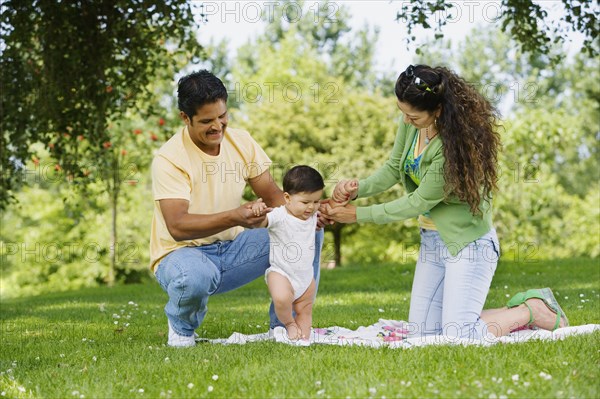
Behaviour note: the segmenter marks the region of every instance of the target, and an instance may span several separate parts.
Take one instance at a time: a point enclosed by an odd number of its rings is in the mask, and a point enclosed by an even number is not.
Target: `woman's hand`
[[[337,203],[346,205],[347,202],[356,198],[358,193],[358,179],[344,180],[339,181],[335,187],[332,194],[332,200]]]
[[[324,212],[326,211],[326,205],[330,203],[331,199],[320,200],[320,205],[318,211],[317,231],[318,230],[319,230],[327,226],[327,225],[331,225],[335,222],[329,218]]]
[[[330,224],[334,222],[343,223],[354,223],[357,221],[356,214],[356,206],[348,204],[349,205],[333,207],[331,204],[331,200],[321,203],[320,211],[324,218],[332,222]]]

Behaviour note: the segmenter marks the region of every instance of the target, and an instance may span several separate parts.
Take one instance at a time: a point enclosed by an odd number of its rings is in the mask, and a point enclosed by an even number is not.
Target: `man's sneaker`
[[[190,336],[186,336],[180,335],[174,331],[171,325],[170,320],[168,320],[168,326],[169,330],[168,335],[168,345],[174,347],[188,347],[195,346],[196,342],[195,341],[195,335]]]

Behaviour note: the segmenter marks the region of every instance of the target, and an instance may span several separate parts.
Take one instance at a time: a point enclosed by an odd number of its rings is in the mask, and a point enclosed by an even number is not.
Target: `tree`
[[[281,182],[284,173],[294,164],[308,164],[319,170],[325,179],[328,194],[342,177],[361,177],[374,170],[386,157],[393,143],[396,122],[394,101],[377,90],[372,93],[366,78],[360,86],[351,73],[347,75],[337,75],[333,59],[343,61],[341,57],[321,53],[321,40],[312,40],[312,34],[306,36],[309,31],[301,24],[288,26],[276,39],[276,43],[265,40],[250,44],[240,51],[240,55],[232,68],[233,81],[237,84],[233,100],[240,104],[240,109],[231,111],[235,122],[250,131],[259,143],[264,146],[274,162],[272,173],[277,182]],[[328,229],[334,237],[333,249],[325,248],[326,256],[332,256],[339,266],[342,261],[342,230],[346,236],[357,230],[356,226],[338,224]],[[352,57],[350,53],[334,52]]]
[[[172,68],[179,54],[185,54],[189,60],[200,49],[195,40],[193,16],[188,2],[184,0],[133,2],[126,0],[95,1],[83,0],[78,2],[8,1],[3,3],[1,18],[2,50],[0,84],[2,94],[1,121],[2,135],[0,160],[1,174],[0,207],[5,207],[12,197],[11,191],[18,183],[20,170],[30,156],[32,143],[41,142],[48,146],[64,171],[77,177],[85,177],[81,164],[100,164],[106,155],[104,143],[116,141],[108,127],[108,121],[116,119],[148,94],[148,84],[157,78],[158,71],[166,71],[170,78],[174,75]],[[89,144],[82,149],[78,140],[82,135]]]
[[[600,11],[595,3],[577,0],[561,0],[564,15],[559,22],[550,20],[548,13],[540,3],[532,0],[502,0],[493,19],[497,19],[501,24],[502,31],[507,33],[519,43],[526,52],[550,54],[554,44],[563,44],[567,39],[568,32],[580,32],[584,37],[583,49],[592,57],[598,55],[598,39],[599,26],[597,22],[600,15]],[[469,7],[482,6],[478,2],[463,3],[447,0],[412,0],[403,2],[403,8],[397,12],[397,19],[405,23],[408,30],[407,44],[417,39],[412,30],[419,26],[425,29],[432,29],[431,18],[434,14],[437,23],[434,27],[435,39],[443,38],[442,28],[450,22],[454,22],[472,11]],[[563,57],[559,54],[553,54],[552,59],[555,63]]]

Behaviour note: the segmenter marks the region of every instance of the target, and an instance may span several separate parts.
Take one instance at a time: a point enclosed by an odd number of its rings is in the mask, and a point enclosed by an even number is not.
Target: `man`
[[[241,205],[244,188],[248,183],[255,194],[268,205],[267,211],[284,203],[283,191],[274,183],[269,168],[272,163],[263,150],[246,131],[227,127],[228,119],[226,102],[228,95],[223,83],[210,72],[203,70],[184,77],[178,82],[178,107],[185,126],[162,146],[155,156],[152,166],[154,209],[150,243],[151,267],[158,281],[169,297],[165,310],[168,320],[168,345],[183,347],[195,345],[195,331],[206,316],[208,299],[212,295],[236,289],[263,275],[269,266],[269,238],[266,229],[258,228],[267,214],[253,215],[251,203]],[[318,285],[320,252],[324,233],[318,230],[315,236],[314,276]],[[270,328],[280,325],[271,304],[270,313]]]

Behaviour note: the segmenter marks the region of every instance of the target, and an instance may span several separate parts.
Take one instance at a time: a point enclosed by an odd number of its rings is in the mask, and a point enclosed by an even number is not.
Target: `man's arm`
[[[268,169],[260,175],[248,180],[249,184],[256,195],[264,201],[267,206],[273,208],[285,204],[283,192],[275,183],[270,171]]]
[[[230,210],[213,214],[191,214],[188,212],[189,208],[189,201],[181,199],[164,199],[159,201],[161,211],[169,232],[176,241],[191,240],[209,236],[239,225],[244,227],[253,228],[259,227],[266,218],[265,214],[257,216],[251,211],[252,203],[245,204],[235,209]]]

